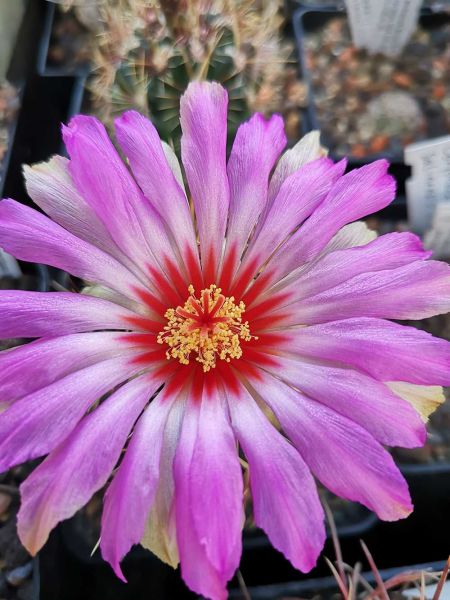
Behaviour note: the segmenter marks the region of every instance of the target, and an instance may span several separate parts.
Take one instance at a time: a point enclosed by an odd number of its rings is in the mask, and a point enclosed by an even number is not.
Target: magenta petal
[[[173,396],[166,397],[162,391],[148,406],[136,425],[132,437],[119,468],[105,495],[102,519],[100,548],[103,558],[110,563],[118,577],[125,581],[119,563],[133,545],[139,543],[143,536],[157,488],[160,475],[160,457],[165,425],[174,400]],[[173,410],[181,410],[176,402]]]
[[[22,543],[33,555],[43,546],[50,532],[59,521],[69,518],[90,499],[92,495],[104,485],[118,460],[129,433],[140,412],[155,390],[156,384],[147,377],[140,377],[126,384],[113,394],[95,410],[86,416],[66,439],[35,470],[21,486],[22,503],[18,516],[18,530]]]
[[[63,128],[63,136],[71,159],[69,169],[78,190],[108,230],[111,236],[122,252],[143,269],[150,263],[157,263],[167,255],[171,255],[171,245],[160,216],[145,198],[112,144],[103,125],[93,117],[78,115],[71,120],[69,126]]]
[[[436,261],[417,261],[395,269],[363,273],[331,289],[300,301],[292,305],[293,310],[292,315],[284,324],[311,324],[362,316],[395,319],[421,319],[450,311],[450,266]]]
[[[278,376],[307,395],[354,421],[366,429],[379,441],[390,446],[400,446],[409,448],[422,446],[426,438],[426,429],[419,414],[414,410],[410,403],[400,398],[385,385],[369,376],[349,368],[323,364],[317,364],[308,360],[280,358],[279,363],[280,370],[273,374]]]
[[[89,205],[78,192],[69,173],[69,160],[61,156],[54,156],[47,162],[24,167],[24,175],[28,194],[39,207],[53,220],[75,236],[95,246],[108,253],[131,269],[134,267],[119,249],[112,239],[106,228]]]
[[[135,318],[136,314],[109,301],[79,294],[67,292],[43,292],[11,291],[0,291],[0,339],[23,337],[58,336],[73,333],[109,329],[125,329],[130,327],[126,323],[125,318]]]
[[[11,402],[50,384],[70,373],[91,365],[100,361],[132,351],[131,347],[120,342],[118,338],[128,335],[115,332],[96,332],[94,333],[82,333],[42,340],[38,340],[0,353],[0,371],[2,375],[0,381],[0,397],[2,402]]]
[[[175,178],[168,163],[158,134],[152,123],[142,115],[135,111],[127,111],[115,120],[115,125],[118,141],[129,161],[134,175],[143,192],[169,226],[176,242],[183,253],[189,247],[196,253],[197,247],[191,214],[185,193]]]
[[[267,202],[268,184],[269,176],[278,157],[286,143],[283,120],[277,114],[266,120],[262,115],[257,113],[248,121],[239,126],[233,145],[227,167],[228,178],[230,186],[230,209],[227,240],[228,248],[234,248],[239,258],[255,225]]]
[[[232,419],[232,423],[249,464],[250,483],[256,524],[266,532],[271,542],[297,568],[306,573],[314,567],[325,540],[324,516],[313,478],[298,452],[272,426],[258,407],[256,401],[242,387],[240,393],[229,397],[229,405]]]
[[[31,459],[45,455],[52,450],[68,436],[91,405],[103,395],[137,371],[137,367],[130,364],[129,359],[121,358],[114,358],[93,365],[71,374],[17,401],[1,414],[0,423],[0,472]]]
[[[258,228],[246,259],[250,261],[253,257],[259,257],[258,265],[262,264],[295,229],[316,210],[345,169],[345,161],[335,164],[329,158],[320,158],[307,164],[285,179],[266,216],[258,224]]]
[[[395,197],[395,181],[387,172],[388,165],[386,161],[380,160],[351,171],[338,180],[322,203],[301,228],[283,248],[280,252],[280,258],[285,261],[284,273],[294,270],[305,262],[314,258],[326,245],[340,228],[349,223],[381,209],[388,205]]]
[[[381,381],[402,381],[422,385],[450,385],[450,343],[444,339],[436,338],[426,332],[379,319],[361,317],[300,328],[288,339],[289,350],[303,356],[340,362],[353,366]]]
[[[244,518],[242,505],[243,499],[243,486],[241,469],[237,453],[236,442],[227,416],[223,398],[217,390],[211,393],[203,392],[202,400],[192,399],[186,408],[181,434],[174,463],[177,533],[177,538],[183,579],[191,589],[205,596],[215,598],[223,595],[227,581],[231,578],[239,564],[241,552],[241,531]],[[205,577],[205,571],[212,575]]]
[[[325,291],[353,278],[357,275],[401,267],[419,260],[424,260],[430,257],[431,252],[425,250],[421,241],[417,236],[408,232],[403,233],[392,233],[381,236],[364,245],[333,251],[327,254],[303,274],[301,269],[297,278],[294,272],[291,276],[292,283],[288,286],[283,288],[283,291],[292,292],[291,300],[299,300]]]
[[[182,131],[181,146],[182,159],[196,214],[201,248],[202,261],[213,253],[216,265],[221,258],[223,241],[227,223],[229,203],[229,189],[226,168],[227,112],[228,99],[226,90],[217,83],[205,82],[191,82],[180,100],[180,118]]]
[[[277,416],[282,426],[318,479],[335,494],[354,501],[360,502],[375,512],[382,519],[390,521],[406,517],[412,511],[412,507],[407,485],[389,453],[362,428],[344,416],[321,404],[310,399],[272,377],[264,375],[259,379],[251,382]]]
[[[133,288],[140,286],[140,281],[127,269],[111,256],[94,246],[76,237],[39,212],[13,200],[8,199],[0,201],[0,247],[21,260],[47,264],[64,270],[85,280],[102,284],[127,296],[133,296]]]

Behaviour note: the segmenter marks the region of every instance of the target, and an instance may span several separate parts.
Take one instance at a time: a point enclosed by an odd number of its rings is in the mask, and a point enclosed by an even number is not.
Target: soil
[[[56,9],[55,16],[55,21],[51,36],[48,54],[48,67],[60,67],[70,71],[74,71],[82,67],[88,67],[91,50],[90,42],[91,34],[79,21],[73,12],[63,12]]]
[[[364,50],[357,50],[352,44],[347,21],[344,17],[333,18],[322,27],[306,35],[304,42],[307,66],[310,70],[314,104],[325,144],[335,156],[350,155],[359,159],[380,154],[401,157],[404,146],[418,140],[432,138],[450,133],[450,72],[448,65],[450,58],[450,23],[448,17],[443,16],[438,26],[428,29],[419,27],[399,57],[392,58],[379,55],[371,56]]]
[[[33,596],[32,578],[33,568],[32,558],[22,546],[17,536],[16,525],[16,519],[19,506],[19,486],[33,468],[30,464],[18,467],[0,475],[0,600],[32,600]]]
[[[0,179],[2,176],[2,163],[7,153],[10,142],[11,128],[16,117],[19,107],[19,94],[16,88],[6,81],[0,84]]]

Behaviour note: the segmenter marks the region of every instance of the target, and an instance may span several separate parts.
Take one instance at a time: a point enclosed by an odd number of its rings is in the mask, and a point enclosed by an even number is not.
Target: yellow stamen
[[[194,289],[191,284],[188,288],[189,296],[184,305],[168,309],[165,314],[168,323],[159,334],[157,340],[161,344],[166,343],[169,347],[165,355],[169,359],[174,358],[184,365],[189,364],[191,353],[197,354],[195,360],[202,364],[204,372],[208,372],[216,366],[217,359],[229,362],[233,359],[239,359],[242,355],[241,340],[248,341],[252,340],[248,323],[242,321],[242,316],[245,311],[245,306],[243,302],[236,304],[233,296],[227,298],[221,294],[222,290],[215,285],[201,291],[200,298],[196,298]]]

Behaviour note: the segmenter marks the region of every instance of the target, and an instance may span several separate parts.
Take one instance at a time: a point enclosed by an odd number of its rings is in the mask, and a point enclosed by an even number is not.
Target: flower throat
[[[182,364],[187,365],[190,361],[191,354],[196,354],[195,360],[202,364],[203,371],[207,372],[214,368],[218,359],[229,362],[233,359],[239,359],[242,355],[241,341],[249,341],[255,336],[251,336],[248,323],[242,321],[242,316],[245,311],[245,306],[243,302],[236,304],[234,298],[222,295],[220,288],[213,284],[208,288],[201,291],[198,299],[192,285],[188,286],[189,296],[184,305],[168,309],[165,314],[168,323],[159,334],[157,340],[161,344],[167,344],[169,348],[166,353],[168,359],[175,358]]]

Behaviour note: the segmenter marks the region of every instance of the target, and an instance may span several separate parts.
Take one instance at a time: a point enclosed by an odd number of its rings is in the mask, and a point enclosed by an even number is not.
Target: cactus
[[[291,47],[281,39],[281,0],[166,0],[159,2],[148,0],[96,0],[94,12],[91,0],[81,3],[77,0],[75,9],[80,20],[92,30],[92,76],[89,82],[93,111],[105,122],[110,123],[115,115],[129,108],[134,108],[152,118],[163,138],[176,144],[179,136],[179,99],[190,80],[216,80],[227,88],[229,95],[229,128],[231,137],[240,123],[256,110],[268,115],[277,112],[284,114],[294,139],[298,135],[299,109],[305,97],[304,87],[298,82],[294,65],[290,63]]]

